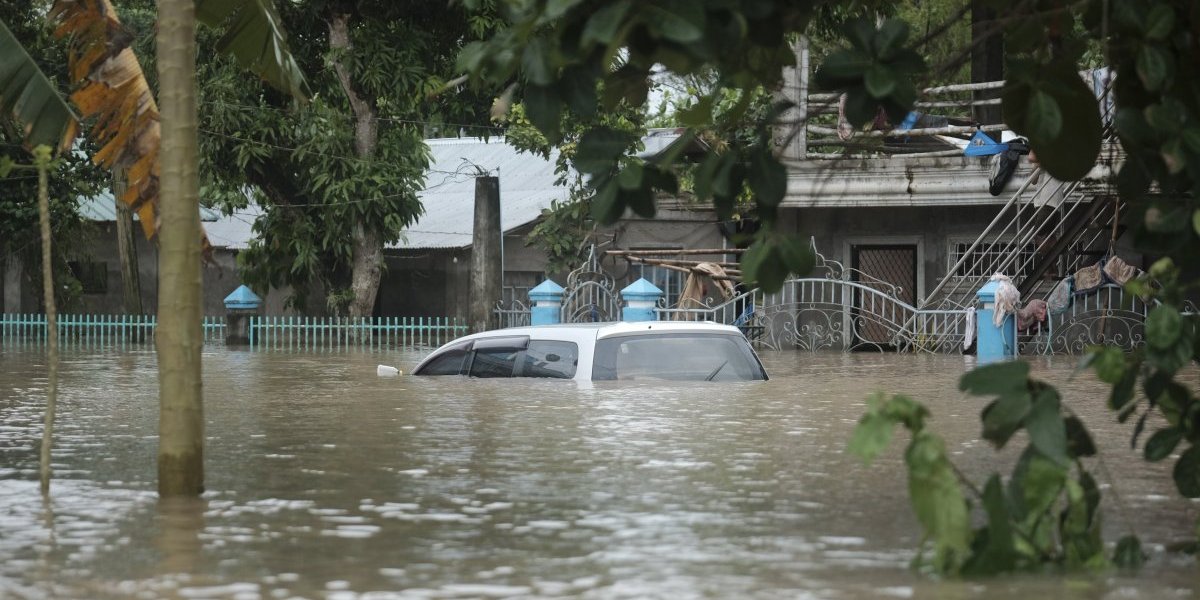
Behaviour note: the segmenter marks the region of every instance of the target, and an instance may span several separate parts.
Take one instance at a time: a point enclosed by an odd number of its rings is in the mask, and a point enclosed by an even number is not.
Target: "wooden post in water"
[[[498,177],[481,176],[476,178],[476,187],[471,270],[470,307],[470,323],[472,332],[486,331],[491,328],[494,303],[500,299],[503,264],[501,243],[500,192]]]
[[[40,451],[40,490],[43,496],[48,496],[51,476],[51,450],[56,409],[57,394],[58,348],[58,330],[56,324],[56,304],[54,292],[51,229],[48,193],[48,174],[51,158],[51,149],[45,146],[39,146],[34,150],[38,175],[38,205],[42,252],[43,282],[46,322],[46,334],[48,350],[48,380],[47,399],[42,440]]]
[[[127,314],[143,315],[140,281],[133,226],[132,211],[127,204],[119,199],[126,191],[125,171],[119,167],[113,170],[113,184],[117,242],[122,282],[124,308]]]

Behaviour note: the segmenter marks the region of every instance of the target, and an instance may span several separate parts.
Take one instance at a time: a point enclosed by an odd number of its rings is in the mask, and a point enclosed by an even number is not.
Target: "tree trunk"
[[[333,65],[339,81],[348,98],[353,114],[355,126],[355,148],[357,157],[368,160],[373,157],[378,141],[378,129],[377,110],[373,100],[364,96],[355,88],[342,58],[352,51],[349,30],[350,14],[340,13],[331,15],[329,22],[329,43],[334,56]],[[352,246],[353,250],[351,287],[354,297],[349,307],[349,314],[353,317],[372,317],[383,268],[383,238],[378,228],[359,214],[353,226]]]
[[[201,372],[202,316],[201,312],[200,233],[198,194],[197,112],[195,86],[195,17],[193,0],[158,0],[157,61],[160,84],[161,130],[160,172],[159,291],[157,342],[160,406],[158,470],[158,489],[160,496],[195,496],[203,492],[203,413]]]
[[[116,209],[116,232],[122,282],[124,310],[127,314],[138,315],[143,314],[140,280],[133,227],[132,212],[127,204],[119,200],[125,189],[125,180],[124,173],[118,166],[113,173],[113,182],[114,202]]]
[[[58,333],[56,319],[56,307],[53,278],[53,269],[48,191],[48,173],[51,151],[47,146],[40,146],[35,151],[38,176],[38,201],[41,236],[44,298],[45,304],[47,344],[48,354],[48,377],[47,400],[42,441],[40,452],[40,490],[44,497],[49,494],[51,471],[51,453],[56,406],[58,361]]]

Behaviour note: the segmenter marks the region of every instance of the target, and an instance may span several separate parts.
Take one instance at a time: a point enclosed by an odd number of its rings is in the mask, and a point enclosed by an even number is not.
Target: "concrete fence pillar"
[[[620,294],[625,303],[622,313],[622,320],[628,322],[657,321],[656,304],[664,297],[664,292],[644,278],[639,278],[638,280],[621,290]]]
[[[262,299],[246,286],[242,284],[223,300],[226,308],[226,321],[225,342],[227,347],[250,346],[250,319],[261,312]]]
[[[977,359],[980,364],[1016,357],[1016,325],[1015,316],[1011,314],[1006,315],[1000,327],[994,325],[994,316],[996,309],[996,293],[1000,282],[990,281],[977,292],[978,306],[976,312],[977,324]]]
[[[528,296],[531,303],[531,325],[544,325],[557,324],[561,322],[561,306],[564,293],[564,289],[553,281],[548,279],[529,291]]]

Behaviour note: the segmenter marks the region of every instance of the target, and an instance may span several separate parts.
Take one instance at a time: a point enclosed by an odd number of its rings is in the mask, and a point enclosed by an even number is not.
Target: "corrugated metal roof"
[[[417,222],[403,232],[400,241],[388,248],[411,249],[462,248],[471,245],[476,175],[481,172],[500,177],[501,227],[506,232],[534,221],[554,201],[568,198],[568,188],[556,184],[555,163],[557,152],[552,153],[549,160],[538,155],[518,152],[501,137],[487,139],[475,138],[439,139],[427,141],[431,152],[431,165],[426,177],[426,189],[418,194],[424,207],[424,213]]]
[[[80,199],[78,207],[80,216],[87,220],[102,222],[113,222],[116,218],[115,198],[110,191],[103,191],[94,197]],[[204,207],[200,207],[201,220],[205,222],[214,222],[220,217],[220,212]],[[132,217],[137,220],[139,216],[135,213]]]
[[[568,188],[556,184],[555,162],[558,153],[554,150],[548,160],[534,154],[522,153],[506,143],[503,137],[493,137],[487,140],[480,138],[427,139],[431,154],[430,168],[426,175],[426,188],[418,194],[424,206],[424,213],[415,224],[403,232],[400,241],[387,247],[399,249],[465,248],[472,243],[475,175],[481,172],[499,177],[501,189],[501,228],[507,232],[532,222],[555,200],[565,200],[568,196]],[[227,216],[202,206],[201,216],[210,241],[216,248],[245,249],[253,236],[253,223],[264,211],[254,203]],[[86,218],[97,221],[115,221],[115,209],[111,193],[103,193],[97,197],[80,201],[80,212]],[[645,140],[647,151],[660,150],[679,136],[676,130],[652,131]]]

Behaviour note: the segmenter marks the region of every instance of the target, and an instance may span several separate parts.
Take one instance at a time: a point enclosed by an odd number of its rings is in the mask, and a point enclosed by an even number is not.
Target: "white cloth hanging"
[[[1007,315],[1016,313],[1021,297],[1020,291],[1013,284],[1011,278],[1000,273],[995,273],[989,280],[998,283],[995,295],[995,307],[993,313],[993,324],[999,329]]]

